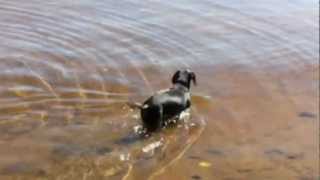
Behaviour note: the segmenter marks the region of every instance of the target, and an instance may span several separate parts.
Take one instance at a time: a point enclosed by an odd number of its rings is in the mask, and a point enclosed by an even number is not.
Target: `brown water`
[[[318,2],[310,0],[278,1],[223,1],[197,0],[149,1],[127,0],[123,1],[69,0],[42,1],[38,0],[0,0],[0,179],[196,179],[319,179],[319,106],[317,100],[319,96],[319,43]],[[190,120],[176,128],[168,129],[147,139],[140,139],[132,130],[140,123],[139,112],[127,106],[127,102],[141,102],[158,89],[169,87],[171,75],[180,68],[191,68],[197,75],[200,86],[192,88],[192,116]]]

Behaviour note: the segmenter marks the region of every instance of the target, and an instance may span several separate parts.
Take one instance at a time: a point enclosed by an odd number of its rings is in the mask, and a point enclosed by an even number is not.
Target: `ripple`
[[[141,102],[158,89],[170,86],[171,75],[179,68],[188,68],[197,70],[203,75],[202,68],[217,70],[216,66],[223,65],[255,68],[261,73],[272,75],[267,69],[287,69],[294,72],[306,66],[316,64],[319,45],[314,42],[319,26],[310,19],[315,15],[307,10],[312,9],[309,2],[289,2],[273,1],[260,5],[256,3],[235,3],[231,1],[216,1],[176,0],[168,2],[160,1],[145,1],[141,2],[136,0],[112,1],[83,0],[79,1],[46,1],[34,0],[22,3],[18,0],[8,1],[0,1],[0,79],[1,83],[0,90],[0,142],[3,148],[0,152],[0,157],[13,158],[0,164],[0,179],[2,175],[2,169],[7,170],[10,176],[12,167],[24,172],[25,164],[32,166],[25,178],[33,179],[39,174],[33,174],[32,168],[43,167],[41,175],[56,178],[120,179],[132,179],[147,176],[151,179],[159,175],[183,156],[186,152],[200,137],[205,127],[205,116],[196,107],[200,105],[208,109],[212,100],[211,96],[198,92],[194,93],[206,98],[209,103],[200,103],[199,97],[194,96],[193,116],[192,123],[183,125],[175,129],[169,129],[148,139],[141,139],[134,135],[132,128],[139,124],[139,112],[129,107],[128,102]],[[213,84],[211,77],[199,77],[203,86],[194,91],[210,92],[202,87],[221,88],[219,82]],[[28,156],[16,161],[16,154],[21,154],[23,148]],[[143,152],[144,148],[154,144],[159,144],[148,153]],[[257,78],[252,76],[252,80],[261,86],[266,86]],[[224,134],[225,128],[221,123],[219,133]],[[131,143],[116,143],[127,139]],[[233,74],[229,74],[230,78],[236,79]]]

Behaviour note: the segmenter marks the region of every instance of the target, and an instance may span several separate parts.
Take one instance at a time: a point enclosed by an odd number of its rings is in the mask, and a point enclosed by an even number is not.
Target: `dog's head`
[[[190,84],[191,80],[196,86],[196,77],[195,73],[191,71],[188,69],[186,70],[182,70],[184,71],[179,70],[173,75],[172,79],[172,83],[175,84],[180,84],[186,87],[186,88],[190,89]]]

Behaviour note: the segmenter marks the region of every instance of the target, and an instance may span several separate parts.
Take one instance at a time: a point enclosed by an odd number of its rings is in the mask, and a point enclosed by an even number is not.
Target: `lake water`
[[[132,0],[115,1],[81,0],[76,1],[68,0],[43,1],[39,0],[0,0],[0,179],[115,179],[130,180],[153,179],[157,180],[178,179],[300,179],[319,179],[319,72],[319,3],[311,0],[261,0],[257,1],[211,0],[176,0],[170,1],[148,0],[144,1]],[[192,115],[188,121],[173,128],[169,128],[146,139],[139,138],[133,129],[141,124],[138,110],[129,108],[128,103],[141,102],[158,90],[169,87],[171,77],[177,69],[192,69],[198,77],[198,86],[192,88]]]

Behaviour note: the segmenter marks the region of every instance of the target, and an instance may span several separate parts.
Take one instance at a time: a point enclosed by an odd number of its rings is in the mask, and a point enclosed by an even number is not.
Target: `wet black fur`
[[[173,87],[172,87],[166,91],[162,92],[161,91],[152,96],[145,101],[141,107],[141,116],[144,128],[150,133],[158,130],[162,128],[169,119],[174,117],[178,115],[183,111],[190,107],[191,103],[190,102],[190,83],[192,80],[195,85],[196,83],[196,77],[194,73],[188,70],[179,71],[173,75],[172,79]]]

